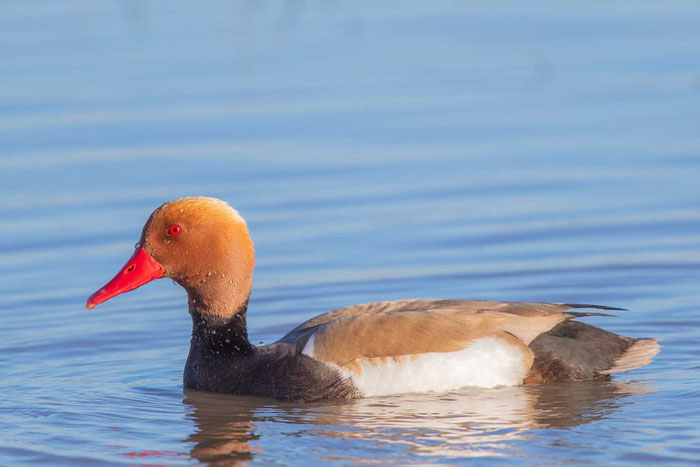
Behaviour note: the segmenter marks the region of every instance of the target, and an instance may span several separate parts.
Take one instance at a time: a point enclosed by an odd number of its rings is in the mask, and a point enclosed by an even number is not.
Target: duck
[[[622,308],[587,304],[512,302],[452,299],[407,299],[361,304],[333,310],[302,323],[272,344],[255,346],[249,340],[246,320],[255,262],[254,246],[244,217],[226,202],[212,197],[186,197],[167,202],[156,209],[146,221],[134,253],[114,278],[87,299],[88,309],[156,279],[169,278],[185,289],[192,322],[190,347],[183,374],[183,387],[189,389],[220,393],[269,397],[288,401],[309,402],[324,399],[347,399],[431,391],[444,392],[471,387],[487,388],[527,384],[610,379],[610,375],[637,369],[649,364],[660,349],[657,339],[625,337],[575,319],[591,316],[611,316],[605,312]]]

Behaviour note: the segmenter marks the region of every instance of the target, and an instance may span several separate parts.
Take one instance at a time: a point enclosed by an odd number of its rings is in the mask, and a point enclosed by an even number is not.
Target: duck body
[[[355,398],[412,392],[453,390],[468,386],[483,387],[518,385],[522,383],[580,381],[608,378],[611,373],[631,370],[647,364],[659,348],[655,340],[624,337],[584,323],[570,320],[577,317],[606,314],[595,312],[566,312],[578,308],[612,309],[593,305],[565,305],[538,303],[513,303],[461,300],[399,300],[358,305],[328,312],[303,323],[273,344],[257,347],[250,345],[239,322],[203,323],[203,318],[195,313],[193,337],[184,375],[184,387],[213,392],[266,396],[285,400],[306,401],[335,398]],[[532,326],[549,326],[557,321],[551,328],[532,337]]]
[[[507,386],[538,382],[581,381],[608,378],[611,373],[625,372],[648,364],[660,348],[656,340],[624,337],[572,319],[606,313],[577,309],[620,310],[609,307],[590,305],[504,302],[461,300],[401,300],[357,305],[328,312],[299,325],[275,343],[256,348],[248,340],[246,320],[254,260],[253,246],[243,219],[227,204],[217,199],[198,197],[172,201],[155,210],[144,227],[136,252],[114,279],[88,299],[87,308],[160,277],[170,277],[186,289],[193,326],[190,350],[185,367],[183,382],[186,388],[213,392],[262,396],[299,401],[340,398],[346,399],[423,391],[448,391],[470,386],[485,387]]]

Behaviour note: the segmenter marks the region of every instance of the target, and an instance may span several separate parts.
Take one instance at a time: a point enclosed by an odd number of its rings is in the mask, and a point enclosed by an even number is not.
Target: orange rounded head
[[[88,298],[86,305],[89,309],[119,294],[130,291],[155,279],[163,277],[171,278],[187,290],[190,300],[190,305],[204,312],[220,315],[230,315],[236,313],[247,302],[252,284],[252,274],[254,266],[254,247],[249,235],[246,223],[239,213],[225,202],[215,198],[203,197],[191,197],[174,200],[164,204],[154,211],[145,224],[134,254],[112,280]]]

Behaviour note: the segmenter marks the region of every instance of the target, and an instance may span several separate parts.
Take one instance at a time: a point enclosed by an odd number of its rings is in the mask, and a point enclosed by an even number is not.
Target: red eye
[[[169,234],[173,236],[176,236],[182,233],[182,228],[180,225],[174,224],[169,227]]]

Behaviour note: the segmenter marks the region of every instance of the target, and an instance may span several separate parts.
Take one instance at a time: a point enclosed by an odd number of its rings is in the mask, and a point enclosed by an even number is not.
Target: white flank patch
[[[374,364],[366,359],[358,361],[363,371],[359,375],[352,371],[341,369],[342,374],[352,379],[353,383],[368,397],[413,392],[438,391],[447,391],[469,386],[489,388],[499,386],[513,386],[521,383],[527,371],[524,367],[523,356],[518,348],[495,336],[488,336],[477,340],[462,351],[443,353],[430,353],[414,356],[408,356],[398,361],[389,360],[386,364],[381,362]],[[313,342],[311,339],[302,352],[311,356],[313,352]]]

